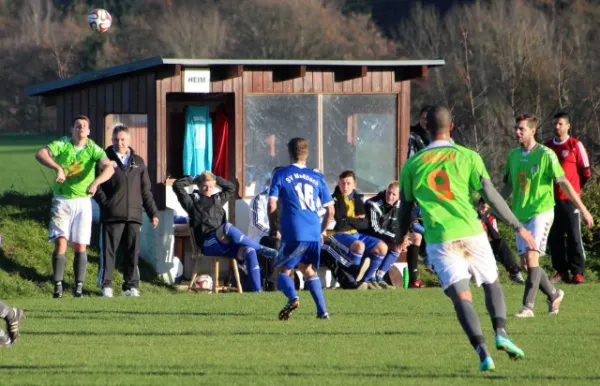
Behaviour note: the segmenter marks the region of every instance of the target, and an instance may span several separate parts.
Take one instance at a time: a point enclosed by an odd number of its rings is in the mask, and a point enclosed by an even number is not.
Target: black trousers
[[[558,272],[566,272],[571,271],[572,275],[579,274],[583,274],[585,267],[585,257],[581,233],[581,226],[580,213],[576,208],[574,204],[567,200],[556,201],[554,211],[555,217],[549,236],[549,245],[552,258],[552,264],[554,269]]]
[[[520,269],[515,257],[515,256],[506,242],[502,239],[494,239],[490,241],[493,252],[497,262],[501,263],[509,273],[513,274],[514,273],[520,272]]]
[[[102,230],[102,253],[100,259],[100,267],[98,280],[102,287],[111,287],[113,275],[115,268],[117,253],[121,244],[123,253],[122,264],[124,280],[122,287],[123,291],[133,288],[138,288],[140,278],[138,265],[139,259],[139,252],[141,224],[130,222],[117,222],[115,223],[103,223]]]

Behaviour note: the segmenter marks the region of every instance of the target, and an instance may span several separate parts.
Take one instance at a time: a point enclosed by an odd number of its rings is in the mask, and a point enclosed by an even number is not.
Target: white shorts
[[[77,243],[86,245],[90,245],[92,226],[92,207],[91,198],[78,198],[68,199],[60,197],[54,197],[52,201],[50,226],[49,227],[49,240],[53,241],[60,237],[64,237],[72,243]]]
[[[554,216],[554,210],[551,210],[537,215],[527,222],[523,224],[526,229],[530,231],[536,243],[540,257],[546,255],[546,250],[549,232],[553,222]],[[516,238],[516,245],[518,254],[521,255],[525,254],[528,250],[527,244],[525,242],[518,234],[515,234]]]
[[[450,241],[434,244],[427,244],[427,253],[429,257],[429,263],[432,264],[444,290],[453,284],[465,279],[469,280],[473,278],[477,286],[481,286],[481,284],[490,284],[494,282],[498,279],[498,272],[495,258],[486,233],[478,235]]]

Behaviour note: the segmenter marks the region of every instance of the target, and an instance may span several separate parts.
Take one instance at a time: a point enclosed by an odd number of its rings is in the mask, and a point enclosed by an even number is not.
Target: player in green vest
[[[401,170],[401,200],[398,239],[405,247],[411,220],[411,213],[415,200],[420,205],[425,229],[424,236],[427,243],[427,253],[446,294],[452,301],[459,321],[479,357],[481,371],[495,370],[495,365],[484,339],[479,319],[472,303],[472,294],[470,290],[470,279],[474,279],[476,286],[483,285],[487,307],[495,333],[495,342],[497,350],[506,351],[511,358],[518,359],[526,355],[508,337],[505,329],[506,321],[506,309],[503,292],[499,282],[495,258],[486,234],[478,217],[471,195],[473,189],[481,194],[500,219],[508,224],[533,246],[534,241],[531,235],[516,218],[491,182],[488,173],[480,156],[474,152],[453,143],[450,138],[450,132],[454,128],[450,111],[446,107],[437,106],[430,109],[427,116],[427,128],[434,141],[407,161]]]
[[[86,248],[91,239],[92,217],[92,205],[91,198],[95,193],[99,185],[110,179],[114,172],[113,166],[107,157],[103,149],[87,137],[90,133],[90,120],[85,116],[78,116],[73,120],[71,137],[66,136],[52,142],[38,151],[36,158],[41,164],[56,171],[57,175],[53,189],[54,196],[52,202],[49,240],[55,242],[55,249],[52,257],[54,284],[54,298],[62,298],[67,245],[71,241],[75,256],[74,261],[75,284],[73,288],[73,295],[80,298],[83,293],[83,282],[85,278],[87,259]],[[101,164],[102,172],[96,177],[96,163]]]
[[[522,309],[515,316],[522,318],[531,318],[535,316],[533,310],[538,287],[547,297],[549,315],[557,314],[561,303],[564,297],[564,291],[556,289],[549,279],[547,274],[539,265],[539,257],[545,255],[548,236],[554,217],[554,182],[558,183],[562,189],[581,213],[585,224],[589,227],[593,226],[593,219],[569,181],[565,177],[564,172],[554,151],[543,145],[536,142],[535,135],[538,122],[537,118],[531,115],[521,115],[516,118],[515,132],[520,146],[511,151],[506,164],[504,178],[504,185],[501,191],[503,196],[507,199],[512,193],[512,207],[516,216],[532,234],[535,240],[535,245],[532,249],[523,240],[520,235],[516,235],[517,250],[522,262],[527,268],[527,276]]]

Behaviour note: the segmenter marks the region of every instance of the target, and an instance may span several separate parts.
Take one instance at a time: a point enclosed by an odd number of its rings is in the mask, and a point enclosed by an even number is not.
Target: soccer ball
[[[212,293],[213,283],[212,277],[211,276],[206,274],[202,274],[197,277],[192,287],[196,290],[205,291],[211,293]]]
[[[88,23],[93,31],[98,32],[104,32],[108,30],[111,26],[112,18],[108,11],[101,9],[94,9],[88,16]]]

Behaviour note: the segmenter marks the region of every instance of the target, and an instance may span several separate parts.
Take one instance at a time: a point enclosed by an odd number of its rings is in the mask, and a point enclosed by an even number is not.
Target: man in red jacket
[[[580,220],[580,213],[559,186],[555,183],[555,197],[556,203],[554,211],[555,216],[549,237],[549,242],[552,258],[552,263],[557,272],[553,279],[554,282],[562,281],[569,282],[569,270],[573,274],[572,283],[577,284],[583,283],[584,279],[585,257],[581,235]],[[591,176],[591,170],[588,155],[582,143],[578,140],[569,136],[570,120],[568,113],[559,113],[554,116],[555,131],[556,136],[544,144],[553,150],[558,157],[566,177],[578,194],[581,194],[581,189]]]

